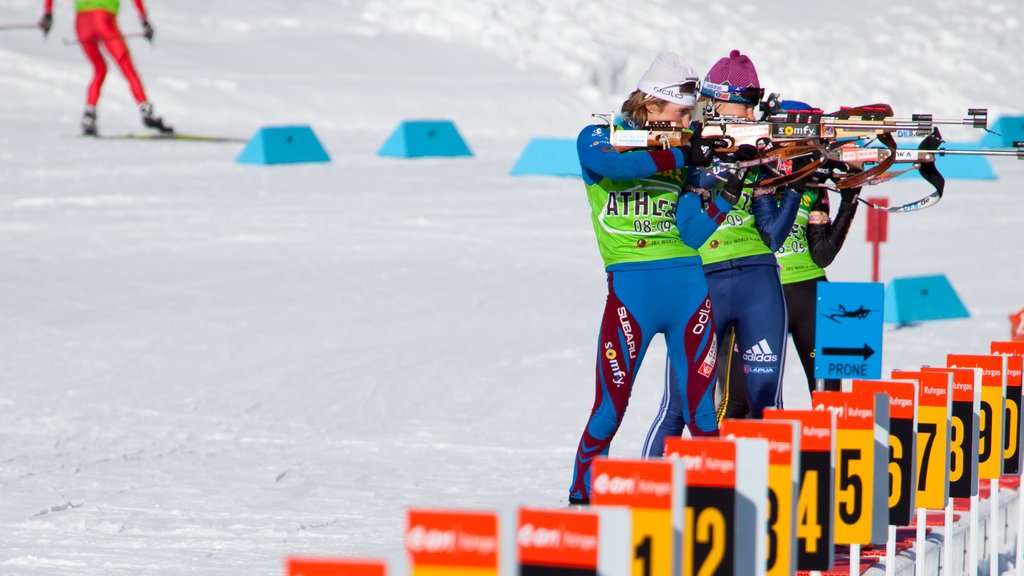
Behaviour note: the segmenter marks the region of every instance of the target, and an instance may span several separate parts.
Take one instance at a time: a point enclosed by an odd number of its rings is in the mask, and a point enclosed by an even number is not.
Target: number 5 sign
[[[836,416],[836,431],[835,446],[837,461],[835,485],[835,540],[837,544],[865,545],[873,543],[884,544],[887,537],[888,515],[887,497],[876,497],[876,489],[884,490],[888,485],[887,475],[889,423],[888,400],[884,395],[865,392],[816,392],[812,394],[813,409],[832,411]]]

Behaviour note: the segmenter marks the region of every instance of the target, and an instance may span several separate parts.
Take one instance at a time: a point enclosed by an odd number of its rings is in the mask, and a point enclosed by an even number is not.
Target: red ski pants
[[[100,43],[104,46],[107,52],[117,64],[127,80],[134,98],[138,104],[147,100],[141,81],[133,65],[129,51],[116,21],[116,14],[103,10],[90,10],[77,13],[76,24],[76,31],[85,55],[93,65],[94,74],[87,93],[87,104],[94,107],[99,99],[101,88],[107,73],[107,65],[100,50]]]

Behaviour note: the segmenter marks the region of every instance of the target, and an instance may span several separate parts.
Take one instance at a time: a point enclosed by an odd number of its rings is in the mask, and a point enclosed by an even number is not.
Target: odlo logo
[[[706,298],[700,309],[696,313],[697,323],[693,326],[692,331],[693,334],[698,335],[702,334],[708,326],[711,315],[711,302],[710,298]]]

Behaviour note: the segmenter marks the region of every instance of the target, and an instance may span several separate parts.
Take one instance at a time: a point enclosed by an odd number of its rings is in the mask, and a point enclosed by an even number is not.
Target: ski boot
[[[83,114],[81,122],[82,135],[87,136],[97,136],[98,132],[96,122],[96,111],[94,106],[87,106]]]
[[[142,121],[145,127],[158,130],[161,134],[173,134],[173,128],[165,124],[162,118],[154,115],[153,107],[152,104],[148,102],[142,102],[139,106]]]

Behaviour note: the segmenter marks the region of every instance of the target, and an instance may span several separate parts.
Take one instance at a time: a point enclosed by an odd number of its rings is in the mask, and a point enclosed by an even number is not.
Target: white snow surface
[[[285,556],[297,554],[402,557],[404,510],[411,506],[490,508],[506,505],[562,506],[574,452],[593,399],[594,347],[606,289],[582,186],[576,179],[513,177],[507,174],[526,143],[535,135],[573,138],[593,113],[615,109],[658,50],[678,51],[702,72],[734,47],[752,55],[768,89],[827,108],[886,100],[900,113],[958,117],[969,107],[989,107],[993,115],[1023,112],[1024,77],[1019,72],[1024,5],[1017,0],[774,2],[459,0],[150,0],[155,44],[132,40],[133,55],[157,111],[182,132],[248,137],[262,125],[311,124],[334,159],[330,164],[259,167],[234,163],[242,144],[92,140],[76,136],[90,69],[77,47],[62,44],[73,35],[70,1],[57,0],[56,26],[45,42],[37,31],[0,31],[0,542],[0,575],[281,574]],[[984,353],[990,341],[1009,338],[1008,315],[1022,307],[1024,163],[995,158],[998,182],[950,181],[938,207],[890,217],[890,241],[882,247],[882,278],[945,273],[973,316],[885,331],[884,370],[943,363],[946,352]],[[400,160],[375,155],[398,121],[419,118],[453,119],[476,155],[472,158]],[[611,454],[636,457],[660,397],[664,347],[659,339],[650,351]],[[137,112],[120,73],[112,66],[99,111],[101,132],[139,131]],[[829,274],[834,281],[869,281],[870,255],[861,214]],[[0,23],[35,22],[42,6],[39,0],[0,0]],[[924,182],[910,179],[865,192],[905,203],[927,192]],[[788,406],[809,403],[799,368],[793,361],[785,373]],[[126,32],[138,31],[132,2],[122,0],[121,25]]]

